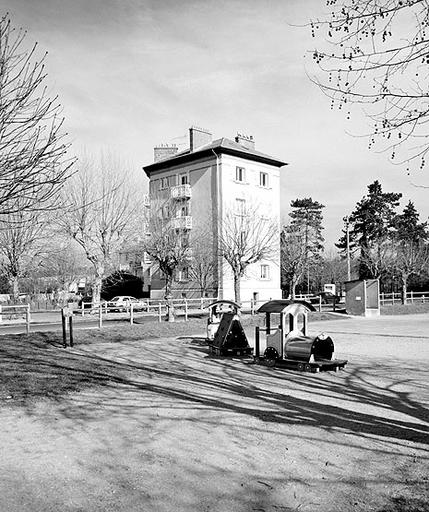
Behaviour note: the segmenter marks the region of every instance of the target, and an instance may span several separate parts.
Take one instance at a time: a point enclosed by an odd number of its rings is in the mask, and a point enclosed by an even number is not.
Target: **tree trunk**
[[[295,300],[296,293],[295,289],[296,290],[297,281],[292,280],[289,284],[289,297],[291,300]]]
[[[169,322],[174,322],[175,320],[175,314],[174,303],[173,303],[171,290],[172,288],[172,275],[167,275],[166,273],[166,291],[165,295],[166,305],[167,310],[165,320]]]
[[[401,277],[402,284],[401,293],[401,301],[403,305],[406,305],[407,303],[407,276],[403,274]]]
[[[240,304],[241,298],[240,275],[236,273],[234,273],[234,292],[235,302],[238,304]]]
[[[17,303],[19,300],[19,283],[18,276],[11,276],[9,280],[11,288],[12,288],[12,294],[14,302]]]
[[[92,301],[93,304],[99,304],[101,300],[101,294],[102,282],[104,275],[104,267],[100,266],[99,265],[96,269],[96,273],[93,286]]]

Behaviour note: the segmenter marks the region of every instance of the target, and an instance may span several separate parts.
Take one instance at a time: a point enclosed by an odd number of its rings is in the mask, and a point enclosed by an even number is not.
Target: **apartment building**
[[[171,228],[180,230],[197,240],[202,233],[211,235],[204,243],[217,255],[219,232],[229,211],[238,215],[250,206],[253,212],[257,211],[278,226],[278,238],[280,242],[280,170],[286,163],[256,150],[253,137],[239,134],[233,140],[226,138],[212,139],[212,134],[207,130],[193,126],[189,130],[189,149],[179,152],[177,146],[164,144],[154,148],[154,162],[143,168],[150,181],[149,188],[151,207],[162,208],[167,207],[171,216]],[[280,250],[273,257],[250,265],[241,281],[241,300],[281,298],[280,279]],[[205,295],[234,299],[233,275],[227,263],[220,256],[216,262],[210,288]],[[177,273],[173,294],[179,297],[199,297],[199,286],[192,280],[187,263]],[[161,296],[164,283],[162,277],[155,272],[151,279],[151,297]]]

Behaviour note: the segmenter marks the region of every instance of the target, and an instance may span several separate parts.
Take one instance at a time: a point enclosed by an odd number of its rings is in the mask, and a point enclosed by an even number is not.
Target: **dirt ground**
[[[26,407],[0,406],[0,512],[96,512],[106,511],[205,512],[284,511],[333,512],[339,511],[420,512],[429,510],[429,415],[428,411],[429,315],[317,322],[310,325],[310,333],[328,332],[334,340],[337,358],[350,359],[345,371],[311,374],[263,367],[244,360],[212,358],[196,338],[137,340],[119,343],[95,343],[67,350],[86,362],[113,361],[117,370],[115,377],[57,399],[44,398]],[[58,348],[58,365],[65,352]]]

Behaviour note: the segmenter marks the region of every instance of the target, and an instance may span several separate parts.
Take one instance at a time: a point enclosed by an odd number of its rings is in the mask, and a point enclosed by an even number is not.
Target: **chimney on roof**
[[[212,143],[212,133],[205,129],[193,126],[189,129],[190,143],[190,151],[192,152],[200,147]]]
[[[235,141],[243,146],[248,149],[253,150],[255,149],[255,142],[252,135],[248,136],[237,132],[237,134],[235,138]]]
[[[173,156],[178,152],[178,147],[175,145],[161,144],[155,147],[154,148],[154,162],[157,162]]]

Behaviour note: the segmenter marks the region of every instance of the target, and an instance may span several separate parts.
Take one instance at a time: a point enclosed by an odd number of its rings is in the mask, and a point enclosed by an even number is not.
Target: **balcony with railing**
[[[192,229],[192,217],[190,216],[180,216],[172,219],[171,220],[171,228],[174,229],[180,229],[185,230]]]
[[[180,200],[185,199],[189,199],[192,197],[192,193],[190,184],[180,184],[182,185],[178,185],[171,187],[170,192],[170,198]]]

